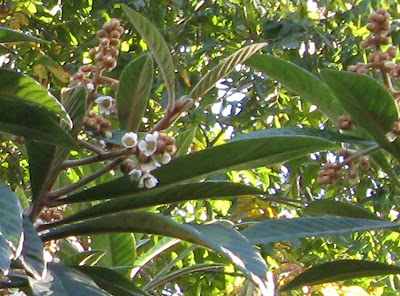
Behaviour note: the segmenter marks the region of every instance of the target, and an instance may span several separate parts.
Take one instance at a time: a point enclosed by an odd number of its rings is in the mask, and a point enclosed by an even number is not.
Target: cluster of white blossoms
[[[124,134],[121,140],[122,145],[126,148],[133,149],[133,159],[129,159],[125,164],[127,172],[132,180],[139,181],[138,187],[153,188],[158,184],[158,180],[150,172],[164,164],[169,163],[176,151],[175,138],[169,136],[164,133],[160,133],[156,131],[148,134],[143,139],[139,140],[138,133],[130,132]]]

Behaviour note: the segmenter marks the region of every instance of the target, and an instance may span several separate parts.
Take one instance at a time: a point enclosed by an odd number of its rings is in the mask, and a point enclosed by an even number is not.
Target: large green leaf
[[[75,296],[110,296],[112,295],[106,292],[96,285],[94,281],[89,277],[72,267],[64,266],[60,264],[49,264],[45,280],[39,281],[32,278],[29,278],[31,289],[34,296]]]
[[[36,81],[28,76],[18,72],[12,71],[2,68],[0,71],[0,96],[6,97],[12,99],[17,99],[37,105],[52,111],[59,115],[68,125],[70,127],[72,127],[72,122],[70,117],[61,103],[42,86]]]
[[[62,163],[68,158],[69,150],[64,147],[57,147],[38,142],[27,141],[27,146],[29,161],[29,166],[33,198],[35,202],[49,187],[55,181],[59,174]],[[86,108],[87,93],[83,86],[77,86],[62,94],[62,100],[63,104],[71,116],[74,125],[71,131],[72,137],[75,137],[81,129],[82,124]]]
[[[1,236],[0,237],[0,276],[5,276],[8,272],[10,268],[11,262],[10,258],[13,258],[14,256],[13,252],[9,246],[7,241]]]
[[[346,280],[363,277],[367,277],[392,274],[400,274],[400,267],[377,262],[357,260],[339,260],[318,265],[309,269],[297,276],[279,290],[283,291],[287,291],[307,285],[312,285],[335,281]]]
[[[355,138],[342,135],[338,133],[316,130],[297,128],[282,128],[280,129],[269,129],[243,135],[238,139],[223,145],[217,146],[198,152],[176,158],[170,163],[154,171],[154,175],[159,179],[159,185],[154,189],[150,191],[138,188],[136,182],[132,182],[129,177],[122,177],[115,180],[72,195],[67,199],[71,201],[98,199],[102,197],[111,198],[123,196],[131,196],[137,192],[149,192],[163,191],[172,186],[195,179],[201,179],[216,173],[229,171],[235,169],[247,169],[280,163],[312,153],[338,147],[340,142],[366,143]]]
[[[395,228],[400,227],[400,224],[387,221],[341,217],[307,217],[303,218],[283,219],[272,219],[260,222],[244,230],[242,233],[252,244],[265,244],[280,241],[287,241],[292,239],[308,237],[316,237],[342,234],[388,228]]]
[[[18,257],[21,250],[22,244],[23,235],[22,214],[22,209],[18,198],[4,183],[0,182],[0,235],[5,241],[14,253],[15,254],[8,259],[12,259],[12,257]]]
[[[225,226],[216,224],[212,225],[196,225],[180,224],[176,222],[168,217],[146,212],[127,212],[106,216],[89,220],[79,223],[63,226],[53,229],[41,236],[43,240],[55,239],[72,235],[81,235],[110,232],[133,232],[148,233],[178,238],[184,240],[207,247],[221,254],[227,258],[240,270],[248,277],[260,287],[264,295],[271,295],[267,292],[272,288],[267,277],[267,267],[263,259],[250,244],[245,237],[235,230]]]
[[[154,57],[159,67],[164,80],[166,89],[167,89],[169,106],[172,106],[172,104],[175,100],[175,78],[174,67],[172,57],[168,46],[166,42],[155,26],[147,19],[140,14],[123,4],[122,3],[122,8],[135,28],[140,34],[146,42]]]
[[[133,282],[122,275],[120,273],[108,268],[98,267],[91,267],[83,266],[81,267],[76,267],[76,269],[85,274],[94,280],[100,287],[114,295],[123,296],[149,296],[151,295],[137,287]]]
[[[223,181],[206,181],[204,182],[186,183],[177,185],[164,191],[158,192],[151,194],[151,191],[134,194],[132,196],[115,199],[99,204],[93,206],[73,214],[49,225],[51,227],[102,215],[114,213],[122,211],[137,209],[153,206],[191,200],[210,198],[232,197],[233,196],[261,194],[264,193],[260,190],[251,186]],[[85,201],[85,199],[80,200],[67,200],[68,202]],[[107,198],[106,195],[101,197]]]
[[[95,235],[91,237],[91,245],[92,249],[103,249],[107,250],[106,254],[98,261],[98,266],[108,267],[127,266],[133,266],[136,255],[136,242],[134,237],[129,233],[112,233],[110,234]]]
[[[246,64],[255,69],[263,72],[267,76],[279,82],[286,87],[311,103],[317,105],[321,110],[325,114],[331,118],[331,120],[336,121],[337,117],[343,114],[343,109],[336,99],[329,88],[324,83],[307,71],[296,65],[274,56],[266,54],[254,56],[247,61]]]
[[[261,49],[267,45],[267,43],[256,43],[245,47],[240,49],[222,61],[216,66],[212,69],[198,82],[191,91],[188,97],[193,99],[197,99],[202,96],[212,88],[219,80],[223,78],[227,75],[234,70],[237,65],[242,63],[245,61]]]
[[[400,140],[390,143],[385,134],[391,131],[393,125],[398,119],[399,114],[393,98],[386,88],[376,80],[368,76],[355,73],[341,71],[327,70],[323,70],[322,75],[323,79],[333,92],[338,100],[357,125],[363,128],[374,138],[377,143],[390,152],[400,161]]]
[[[316,200],[312,202],[303,210],[306,215],[319,216],[329,215],[332,216],[337,216],[355,218],[368,219],[372,219],[381,220],[377,215],[358,205],[354,205],[349,203],[338,201],[326,199],[322,199],[320,200]]]
[[[31,42],[50,43],[47,41],[39,38],[20,32],[11,29],[6,27],[0,26],[0,43],[4,43],[23,42]]]
[[[120,124],[120,128],[129,131],[137,131],[140,125],[144,113],[147,106],[152,83],[153,81],[153,73],[154,69],[153,65],[153,61],[150,55],[143,55],[127,65],[122,73],[117,93],[118,118]]]
[[[91,251],[85,251],[74,254],[64,259],[62,259],[62,263],[65,265],[90,266],[94,265],[104,256],[107,251],[108,250],[102,249],[101,250],[97,249],[91,248]]]
[[[45,277],[46,272],[47,268],[44,259],[43,246],[43,242],[39,237],[35,228],[32,223],[28,218],[24,218],[23,221],[24,236],[24,240],[21,259],[22,264],[27,273],[34,277],[35,279],[40,280]]]
[[[27,137],[25,138],[48,143],[54,145],[63,145],[71,148],[76,147],[75,143],[69,134],[59,124],[51,113],[42,108],[28,104],[25,102],[0,95],[0,102],[1,106],[0,111],[0,130],[16,135]]]

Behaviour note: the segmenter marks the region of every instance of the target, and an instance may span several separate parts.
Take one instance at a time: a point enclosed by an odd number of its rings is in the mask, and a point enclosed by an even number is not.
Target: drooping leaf
[[[240,49],[222,61],[216,66],[212,69],[197,83],[191,91],[188,97],[193,99],[197,99],[202,96],[212,88],[221,79],[225,77],[239,64],[243,63],[245,61],[261,49],[267,45],[267,43],[256,43],[245,47]]]
[[[154,69],[153,65],[153,61],[150,55],[143,55],[127,65],[122,73],[120,80],[116,98],[118,110],[118,117],[120,125],[120,128],[129,131],[137,131],[140,125],[144,113],[147,106],[153,78],[153,73]]]
[[[115,232],[133,232],[148,233],[173,237],[204,246],[209,248],[219,253],[229,259],[240,270],[248,277],[260,287],[264,295],[271,295],[267,293],[272,287],[267,278],[267,267],[262,257],[240,233],[231,228],[220,225],[198,225],[192,226],[188,224],[180,224],[165,216],[155,214],[146,212],[127,212],[106,216],[89,220],[79,223],[63,226],[53,229],[41,236],[44,241],[72,235],[82,235],[98,233]]]
[[[43,243],[39,237],[35,228],[32,223],[28,218],[23,218],[24,239],[21,260],[23,266],[26,271],[37,280],[40,280],[44,278],[47,270],[46,264],[44,260]]]
[[[399,160],[400,160],[400,140],[390,143],[385,134],[391,131],[393,125],[398,119],[399,114],[393,98],[383,85],[376,80],[368,76],[349,72],[329,70],[323,70],[322,75],[323,79],[333,92],[338,100],[357,125],[365,129],[375,140],[379,144]]]
[[[103,289],[114,295],[123,296],[149,296],[151,295],[135,286],[134,282],[125,277],[120,273],[113,270],[109,268],[99,267],[93,267],[84,266],[80,267],[76,267],[77,270],[83,273],[91,278]]]
[[[103,249],[108,250],[103,257],[99,260],[98,265],[99,266],[111,268],[111,267],[124,266],[132,266],[134,262],[136,255],[136,242],[134,237],[129,233],[113,233],[109,234],[95,235],[91,237],[91,247],[94,249]]]
[[[344,202],[326,199],[322,199],[320,200],[316,200],[312,202],[303,210],[306,215],[319,216],[329,215],[330,216],[337,216],[354,218],[367,219],[373,219],[380,220],[380,218],[375,214],[371,212],[366,209],[359,206]]]
[[[37,200],[48,187],[53,184],[59,173],[62,163],[68,158],[69,150],[64,147],[57,147],[38,142],[27,141],[27,146],[29,161],[29,166],[32,189],[33,201]],[[83,86],[77,86],[62,94],[62,101],[64,106],[71,116],[74,125],[71,131],[71,136],[74,137],[78,134],[81,129],[86,108],[87,93]]]
[[[355,138],[325,131],[296,128],[283,128],[279,129],[269,129],[244,135],[239,139],[231,142],[177,158],[170,163],[154,171],[154,175],[159,179],[159,185],[150,191],[138,188],[136,182],[132,182],[129,177],[123,177],[72,195],[67,199],[71,201],[97,199],[101,196],[108,198],[131,196],[137,192],[150,192],[163,191],[172,186],[195,179],[201,179],[216,173],[225,172],[235,169],[248,169],[280,163],[312,153],[338,147],[340,142],[366,143]]]
[[[246,185],[222,181],[206,181],[204,182],[186,183],[177,185],[167,190],[151,194],[151,192],[144,192],[132,195],[127,197],[115,199],[99,204],[93,206],[73,214],[49,225],[51,227],[102,215],[114,213],[122,211],[138,209],[147,207],[184,201],[211,198],[217,198],[256,194],[262,194],[262,191],[254,187]],[[69,200],[69,202],[84,201],[84,200]]]
[[[343,114],[343,109],[327,85],[309,72],[298,66],[282,59],[266,54],[254,56],[247,61],[246,64],[255,69],[263,72],[267,76],[279,82],[286,87],[311,103],[317,105],[323,113],[330,117],[335,123],[337,118],[337,117]]]
[[[36,81],[28,76],[21,73],[2,68],[0,71],[0,96],[12,99],[16,99],[33,104],[37,105],[54,112],[70,127],[72,127],[72,122],[70,117],[60,102],[42,86]]]
[[[298,238],[311,237],[316,237],[342,234],[356,232],[362,232],[372,230],[399,227],[399,224],[387,221],[341,217],[302,217],[304,218],[282,219],[271,219],[260,222],[244,230],[242,233],[252,244],[267,244],[273,242],[289,240]]]
[[[39,281],[29,277],[29,281],[32,292],[34,296],[75,296],[110,296],[112,295],[99,288],[91,278],[80,272],[72,267],[64,266],[60,264],[49,264],[45,280]]]
[[[6,27],[0,26],[0,43],[4,43],[23,42],[32,42],[49,43],[48,41],[29,35]]]
[[[22,241],[23,236],[22,215],[22,209],[18,198],[4,183],[0,182],[0,234],[1,236],[12,250],[14,254],[10,259],[18,257],[21,251]]]
[[[0,113],[0,130],[16,135],[26,137],[24,138],[43,142],[54,145],[63,145],[70,148],[75,147],[75,143],[67,131],[62,128],[57,121],[53,119],[53,114],[42,108],[36,106],[30,105],[25,102],[0,95],[0,102],[1,106]]]
[[[307,285],[311,285],[344,280],[348,280],[356,278],[375,276],[393,274],[400,274],[400,267],[377,262],[358,260],[336,260],[338,261],[333,261],[314,266],[297,276],[279,290],[283,291],[287,291]]]
[[[169,106],[175,101],[175,78],[174,67],[172,57],[168,46],[166,42],[155,26],[147,19],[140,14],[123,4],[122,3],[122,8],[135,28],[143,38],[146,42],[154,57],[159,67],[164,80],[166,89],[167,89]]]

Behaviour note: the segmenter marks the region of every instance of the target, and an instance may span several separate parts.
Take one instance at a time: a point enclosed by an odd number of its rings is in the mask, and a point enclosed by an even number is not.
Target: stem
[[[382,148],[378,145],[374,145],[376,146],[372,146],[364,150],[357,152],[353,154],[344,161],[338,165],[342,166],[346,165],[361,157],[366,155],[371,154],[377,151]]]
[[[91,175],[88,176],[82,179],[77,182],[63,188],[53,191],[48,194],[48,199],[56,199],[56,198],[66,194],[75,190],[85,185],[111,170],[119,165],[124,161],[126,157],[122,156],[114,160],[101,169]]]
[[[104,150],[94,145],[89,143],[89,142],[82,140],[77,140],[78,144],[81,148],[85,148],[85,149],[89,150],[98,154],[104,154],[105,152]]]
[[[136,152],[136,149],[124,149],[122,150],[114,151],[106,153],[103,153],[90,157],[84,159],[70,160],[65,161],[62,166],[62,169],[64,169],[72,167],[84,165],[96,162],[112,159],[122,156],[125,156],[133,154]]]

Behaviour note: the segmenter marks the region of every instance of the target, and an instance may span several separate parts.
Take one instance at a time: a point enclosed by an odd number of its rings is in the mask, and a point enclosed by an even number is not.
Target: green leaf
[[[256,44],[249,45],[240,49],[222,61],[216,66],[212,69],[197,83],[191,91],[188,97],[193,99],[197,99],[201,97],[213,87],[221,79],[225,77],[232,71],[234,70],[237,65],[242,63],[245,61],[261,49],[267,45],[267,43],[254,43]]]
[[[153,72],[154,70],[153,61],[150,55],[143,55],[133,61],[127,65],[122,73],[117,94],[118,117],[121,129],[136,132],[139,128],[143,115],[147,106],[152,83],[153,81]]]
[[[12,257],[18,257],[21,250],[23,236],[22,213],[22,209],[20,204],[19,199],[4,183],[0,182],[0,235],[5,241],[14,253],[15,255]]]
[[[400,161],[400,140],[397,140],[391,144],[385,135],[392,130],[393,125],[398,119],[399,114],[393,98],[383,85],[373,78],[365,75],[341,71],[328,70],[324,70],[321,74],[326,83],[331,89],[340,103],[355,122],[357,126],[364,128],[375,140],[380,145],[395,156]]]
[[[81,266],[85,265],[88,266],[92,266],[98,262],[105,254],[108,250],[103,250],[93,249],[93,247],[91,251],[86,251],[82,252],[72,255],[62,260],[63,265],[76,265]]]
[[[178,148],[175,154],[176,157],[181,156],[187,154],[188,151],[192,144],[196,134],[197,129],[198,128],[195,127],[188,129],[178,135],[176,139],[176,145]]]
[[[115,199],[99,204],[93,206],[73,214],[60,220],[50,224],[51,227],[102,215],[114,213],[122,211],[138,209],[153,206],[191,200],[195,200],[209,198],[216,198],[237,196],[255,194],[263,194],[261,190],[251,186],[223,181],[207,181],[201,182],[180,184],[164,191],[152,193],[151,195],[151,191],[132,195],[128,197]],[[69,200],[69,202],[82,201],[86,199],[80,200]]]
[[[38,142],[27,141],[27,146],[29,161],[29,166],[32,189],[33,199],[35,202],[49,186],[54,183],[59,174],[62,163],[69,157],[69,149],[65,149],[68,147],[57,147]],[[84,115],[86,111],[86,104],[87,96],[86,89],[82,86],[77,86],[62,94],[62,100],[63,104],[71,116],[74,125],[71,131],[71,136],[74,137],[80,132],[82,126]]]
[[[94,249],[103,249],[107,250],[106,254],[99,260],[98,265],[104,267],[131,266],[133,266],[136,255],[136,242],[134,237],[129,233],[114,233],[110,234],[106,234],[98,235],[91,236],[91,247]]]
[[[280,289],[280,291],[287,291],[307,285],[311,285],[344,280],[348,280],[356,278],[384,275],[393,274],[400,274],[400,267],[377,262],[357,260],[339,260],[335,261],[329,262],[314,266],[297,276],[292,280]]]
[[[349,203],[344,202],[325,199],[317,200],[310,203],[303,211],[306,215],[318,216],[322,216],[326,215],[335,216],[355,218],[366,219],[370,219],[381,220],[377,215],[358,205],[354,205]]]
[[[362,219],[342,217],[306,217],[304,218],[282,219],[273,219],[260,222],[244,230],[242,233],[252,244],[266,244],[279,241],[286,241],[298,238],[311,237],[316,237],[342,234],[388,228],[396,228],[400,225],[392,222],[367,219]]]
[[[13,258],[14,256],[13,252],[9,246],[7,241],[1,236],[0,237],[0,276],[4,276],[9,273],[8,272],[10,268],[11,262],[10,258]]]
[[[9,98],[10,99],[16,99],[45,108],[57,114],[70,127],[72,127],[72,122],[70,117],[61,103],[42,86],[36,81],[28,76],[18,72],[12,71],[2,68],[0,71],[0,96]]]
[[[129,280],[118,272],[108,268],[98,267],[91,267],[83,266],[81,267],[76,267],[77,270],[83,273],[93,279],[96,283],[100,287],[105,290],[114,295],[123,296],[150,296],[150,295],[136,286],[133,281]]]
[[[29,274],[35,278],[35,279],[40,280],[44,278],[47,270],[46,264],[44,260],[43,244],[35,228],[32,223],[28,218],[23,218],[24,239],[21,260],[22,265],[27,272]]]
[[[241,234],[233,229],[218,224],[210,225],[196,225],[180,224],[165,216],[155,214],[146,212],[127,212],[106,216],[89,220],[79,223],[63,226],[53,229],[41,236],[44,241],[72,235],[81,235],[110,232],[134,232],[147,233],[173,237],[197,244],[211,249],[219,253],[229,259],[240,270],[248,277],[259,286],[263,293],[271,289],[266,277],[267,273],[267,267],[264,260]]]
[[[45,109],[30,105],[22,101],[12,99],[0,95],[0,102],[1,106],[0,113],[0,130],[16,135],[25,137],[28,139],[39,141],[54,145],[63,145],[71,148],[76,147],[74,141],[68,133],[60,126],[58,122],[54,120],[53,115]]]
[[[174,67],[172,57],[168,46],[166,42],[155,26],[148,20],[140,14],[130,8],[126,5],[122,4],[122,8],[135,28],[143,38],[146,42],[154,57],[160,69],[160,71],[165,82],[165,86],[167,90],[169,106],[172,106],[172,104],[175,100],[175,78]]]
[[[79,192],[68,197],[68,201],[93,200],[102,197],[110,198],[125,196],[132,196],[137,192],[149,192],[163,191],[178,184],[191,180],[204,178],[216,173],[225,172],[235,169],[248,169],[280,163],[312,153],[338,147],[340,142],[366,143],[355,138],[325,131],[296,128],[282,128],[280,129],[269,129],[243,135],[240,139],[234,140],[226,144],[217,146],[198,152],[176,158],[170,163],[154,171],[154,175],[159,179],[159,185],[151,191],[138,188],[136,182],[132,182],[129,177],[122,177],[113,181]]]
[[[85,296],[110,296],[112,295],[99,288],[91,278],[71,267],[60,265],[62,264],[49,264],[48,269],[49,267],[45,280],[39,281],[29,277],[29,282],[34,296]]]
[[[23,42],[35,42],[46,43],[50,43],[50,42],[30,35],[13,30],[12,29],[0,26],[0,43],[5,44],[3,43]]]
[[[301,97],[318,106],[320,110],[334,121],[336,121],[337,117],[344,114],[343,109],[327,85],[307,71],[296,65],[279,58],[266,54],[257,55],[249,59],[246,64],[255,69],[263,72],[267,76],[279,82],[290,90],[300,95]]]

